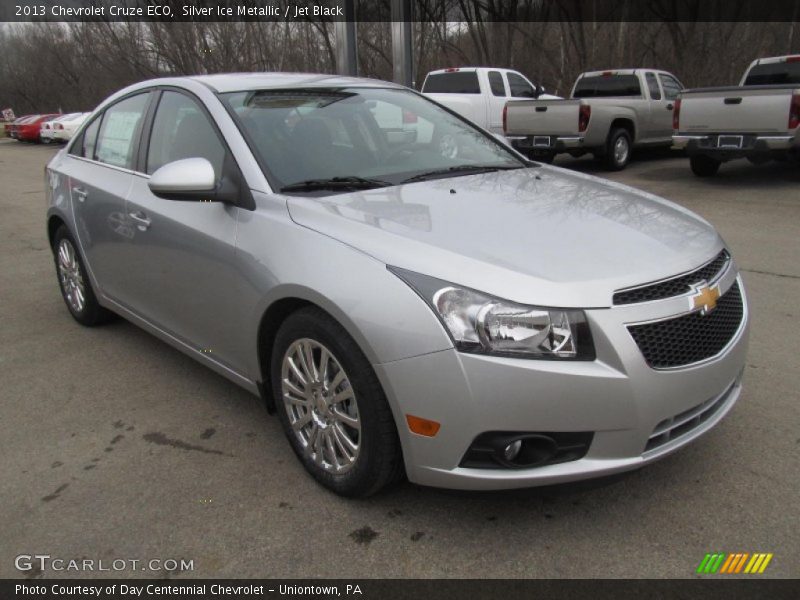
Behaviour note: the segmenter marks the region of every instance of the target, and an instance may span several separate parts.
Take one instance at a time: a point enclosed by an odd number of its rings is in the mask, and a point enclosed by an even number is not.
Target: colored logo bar
[[[697,574],[759,574],[764,573],[774,553],[707,553],[696,570]]]

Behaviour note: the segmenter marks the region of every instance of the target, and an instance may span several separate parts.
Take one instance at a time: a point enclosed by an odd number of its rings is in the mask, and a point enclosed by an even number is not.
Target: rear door
[[[125,302],[125,283],[127,275],[120,267],[120,255],[130,240],[131,234],[125,219],[125,198],[132,184],[132,169],[145,112],[150,98],[149,91],[129,96],[117,102],[95,117],[71,147],[60,171],[67,177],[77,238],[87,265],[100,293],[119,302]]]
[[[232,168],[239,172],[221,135],[198,99],[179,89],[165,89],[161,93],[140,154],[139,172],[134,175],[125,211],[133,234],[120,263],[127,276],[130,309],[151,323],[216,362],[241,373],[243,369],[240,322],[244,319],[238,302],[246,285],[246,272],[235,252],[236,219],[240,209],[227,203],[167,200],[155,196],[148,187],[149,177],[161,166],[180,159],[202,157],[212,163],[218,183]]]
[[[668,100],[665,95],[656,73],[649,71],[644,74],[646,86],[649,94],[651,108],[650,113],[650,117],[647,121],[645,129],[647,137],[652,141],[665,141],[671,139],[672,131],[672,111],[674,107],[674,100]]]
[[[491,70],[487,72],[487,84],[488,89],[485,95],[487,107],[487,129],[494,133],[503,133],[502,120],[502,115],[507,99],[508,94],[505,81],[502,72],[498,70]]]
[[[661,83],[665,102],[665,110],[669,115],[668,128],[670,137],[672,134],[672,121],[675,103],[684,87],[682,83],[670,75],[663,73],[659,73],[659,79]]]

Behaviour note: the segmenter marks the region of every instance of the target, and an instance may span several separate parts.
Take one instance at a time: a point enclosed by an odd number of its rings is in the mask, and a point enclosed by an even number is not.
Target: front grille
[[[645,453],[655,449],[689,432],[708,420],[721,409],[729,398],[732,391],[738,381],[738,379],[722,394],[712,398],[697,406],[663,421],[658,424],[649,438],[645,447]]]
[[[671,319],[645,324],[628,326],[629,330],[649,366],[656,369],[664,369],[692,364],[715,356],[721,352],[737,332],[743,318],[744,310],[741,292],[737,281],[718,301],[716,309],[705,315],[697,312]]]
[[[657,300],[681,295],[691,291],[691,286],[703,281],[712,282],[718,274],[720,274],[730,258],[727,251],[723,250],[718,256],[705,265],[689,273],[659,282],[616,292],[613,297],[613,304],[618,305],[630,304]]]

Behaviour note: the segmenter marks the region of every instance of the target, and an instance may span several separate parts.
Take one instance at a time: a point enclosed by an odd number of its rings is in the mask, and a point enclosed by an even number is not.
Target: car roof
[[[262,89],[274,89],[300,87],[306,88],[311,87],[327,88],[334,87],[374,87],[403,89],[402,85],[375,79],[352,77],[328,74],[296,73],[282,73],[258,72],[256,73],[240,73],[207,75],[188,77],[186,79],[197,81],[220,93],[238,91],[244,91]],[[151,80],[156,85],[159,80]]]

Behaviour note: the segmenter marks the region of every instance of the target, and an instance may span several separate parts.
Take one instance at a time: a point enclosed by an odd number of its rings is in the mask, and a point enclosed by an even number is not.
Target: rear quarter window
[[[426,79],[423,88],[423,93],[447,93],[470,94],[480,94],[480,89],[477,72],[473,71],[458,71],[455,72],[431,74]]]
[[[642,97],[642,92],[638,77],[635,75],[618,75],[602,76],[598,76],[582,77],[577,83],[572,98],[613,97]]]

